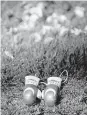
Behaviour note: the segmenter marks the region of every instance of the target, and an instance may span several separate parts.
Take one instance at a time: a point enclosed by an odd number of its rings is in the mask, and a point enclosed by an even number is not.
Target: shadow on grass
[[[34,106],[40,104],[41,100],[41,99],[36,98],[36,101],[31,105]],[[27,104],[28,108],[29,107],[32,106]]]
[[[41,99],[36,98],[36,102],[34,103],[39,104],[40,104],[41,100]]]
[[[61,101],[63,98],[61,91],[65,85],[66,84],[62,84],[60,89],[58,93],[57,92],[57,97],[56,106],[61,103]]]
[[[57,96],[57,100],[55,104],[56,106],[60,104],[62,99],[63,99],[63,96],[59,95]]]

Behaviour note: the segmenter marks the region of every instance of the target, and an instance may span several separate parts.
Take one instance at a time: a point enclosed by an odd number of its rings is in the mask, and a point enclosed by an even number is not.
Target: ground
[[[48,2],[32,2],[28,1],[20,2],[14,1],[7,2],[9,1],[2,1],[1,4],[1,87],[1,111],[2,115],[46,115],[50,114],[51,115],[87,115],[87,6],[87,1],[81,2],[61,2],[57,1],[53,2],[54,1]],[[58,76],[66,68],[69,73],[69,77],[68,82],[61,90],[61,99],[59,103],[53,108],[49,108],[44,105],[44,101],[39,102],[31,106],[26,105],[23,100],[23,95],[24,83],[24,79],[26,75],[34,75],[36,74],[39,78],[45,82],[48,77],[54,76]],[[42,90],[44,88],[43,84],[38,87]],[[55,112],[52,111],[55,109]]]

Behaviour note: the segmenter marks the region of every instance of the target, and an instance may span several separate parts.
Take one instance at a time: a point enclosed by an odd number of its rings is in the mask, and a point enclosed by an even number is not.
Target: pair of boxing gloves
[[[40,99],[44,99],[46,105],[50,107],[54,106],[57,100],[58,94],[61,86],[62,80],[60,77],[49,77],[47,80],[46,88],[41,92],[38,88],[38,83],[39,85],[40,79],[38,77],[34,76],[26,76],[25,79],[25,87],[23,93],[23,98],[25,103],[29,105],[31,105],[35,102],[37,98]]]

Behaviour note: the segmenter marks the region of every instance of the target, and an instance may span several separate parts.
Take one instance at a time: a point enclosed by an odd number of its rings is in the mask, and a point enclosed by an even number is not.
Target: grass
[[[83,95],[85,94],[84,90],[87,83],[86,84],[87,78],[87,33],[81,33],[81,34],[77,36],[69,32],[64,35],[65,36],[59,36],[58,32],[52,31],[51,31],[45,35],[41,35],[40,31],[45,22],[45,18],[51,13],[48,7],[47,11],[44,11],[44,15],[40,22],[38,21],[35,29],[31,31],[25,30],[17,31],[17,33],[13,32],[8,32],[8,30],[12,27],[18,27],[16,26],[20,24],[19,18],[20,19],[22,11],[25,10],[21,8],[21,3],[16,6],[14,4],[16,3],[3,2],[2,7],[2,13],[3,11],[2,20],[2,25],[1,30],[2,28],[1,53],[1,87],[1,105],[2,115],[20,115],[18,114],[25,115],[23,114],[30,115],[46,115],[50,114],[61,115],[73,115],[71,114],[80,115],[84,115],[87,108],[87,104],[83,101],[82,100],[84,96]],[[22,95],[24,86],[24,77],[27,75],[35,75],[35,74],[41,79],[44,81],[50,76],[59,76],[59,74],[65,69],[67,69],[69,73],[69,80],[68,82],[61,91],[61,97],[62,95],[61,102],[54,108],[56,109],[56,113],[52,113],[52,111],[48,108],[44,106],[44,103],[41,99],[41,103],[37,103],[37,104],[30,107],[24,104]],[[12,20],[8,20],[8,15],[10,11],[11,10],[7,4],[9,4],[14,5],[13,12],[14,16]],[[35,32],[39,33],[41,36],[41,41],[37,42],[34,42],[35,38],[35,36],[31,37]],[[46,37],[52,37],[53,39],[47,43],[43,42],[46,38]],[[5,51],[9,51],[13,58],[12,60],[10,56],[6,56]],[[58,3],[58,4],[61,11],[59,12],[63,12],[62,7],[61,9],[62,2]],[[53,7],[57,7],[51,3],[50,2],[51,6],[51,10],[53,13]],[[42,91],[43,87],[41,84],[40,88]],[[4,11],[5,5],[7,10]],[[73,4],[77,4],[77,3],[74,2]],[[82,4],[80,3],[79,3],[80,6]],[[16,9],[15,13],[14,9]],[[47,12],[48,14],[45,13]]]

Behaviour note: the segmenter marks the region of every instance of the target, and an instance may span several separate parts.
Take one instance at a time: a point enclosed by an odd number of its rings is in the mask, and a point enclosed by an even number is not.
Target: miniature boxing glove
[[[41,92],[37,87],[39,83],[40,79],[38,77],[34,76],[26,76],[25,79],[25,86],[23,94],[23,98],[25,103],[29,105],[32,105],[36,100],[36,98],[39,98],[40,100],[41,96]]]
[[[47,106],[52,107],[56,104],[58,93],[60,89],[62,80],[60,77],[49,77],[47,80],[47,84],[46,89],[42,91],[42,97],[44,100]]]

